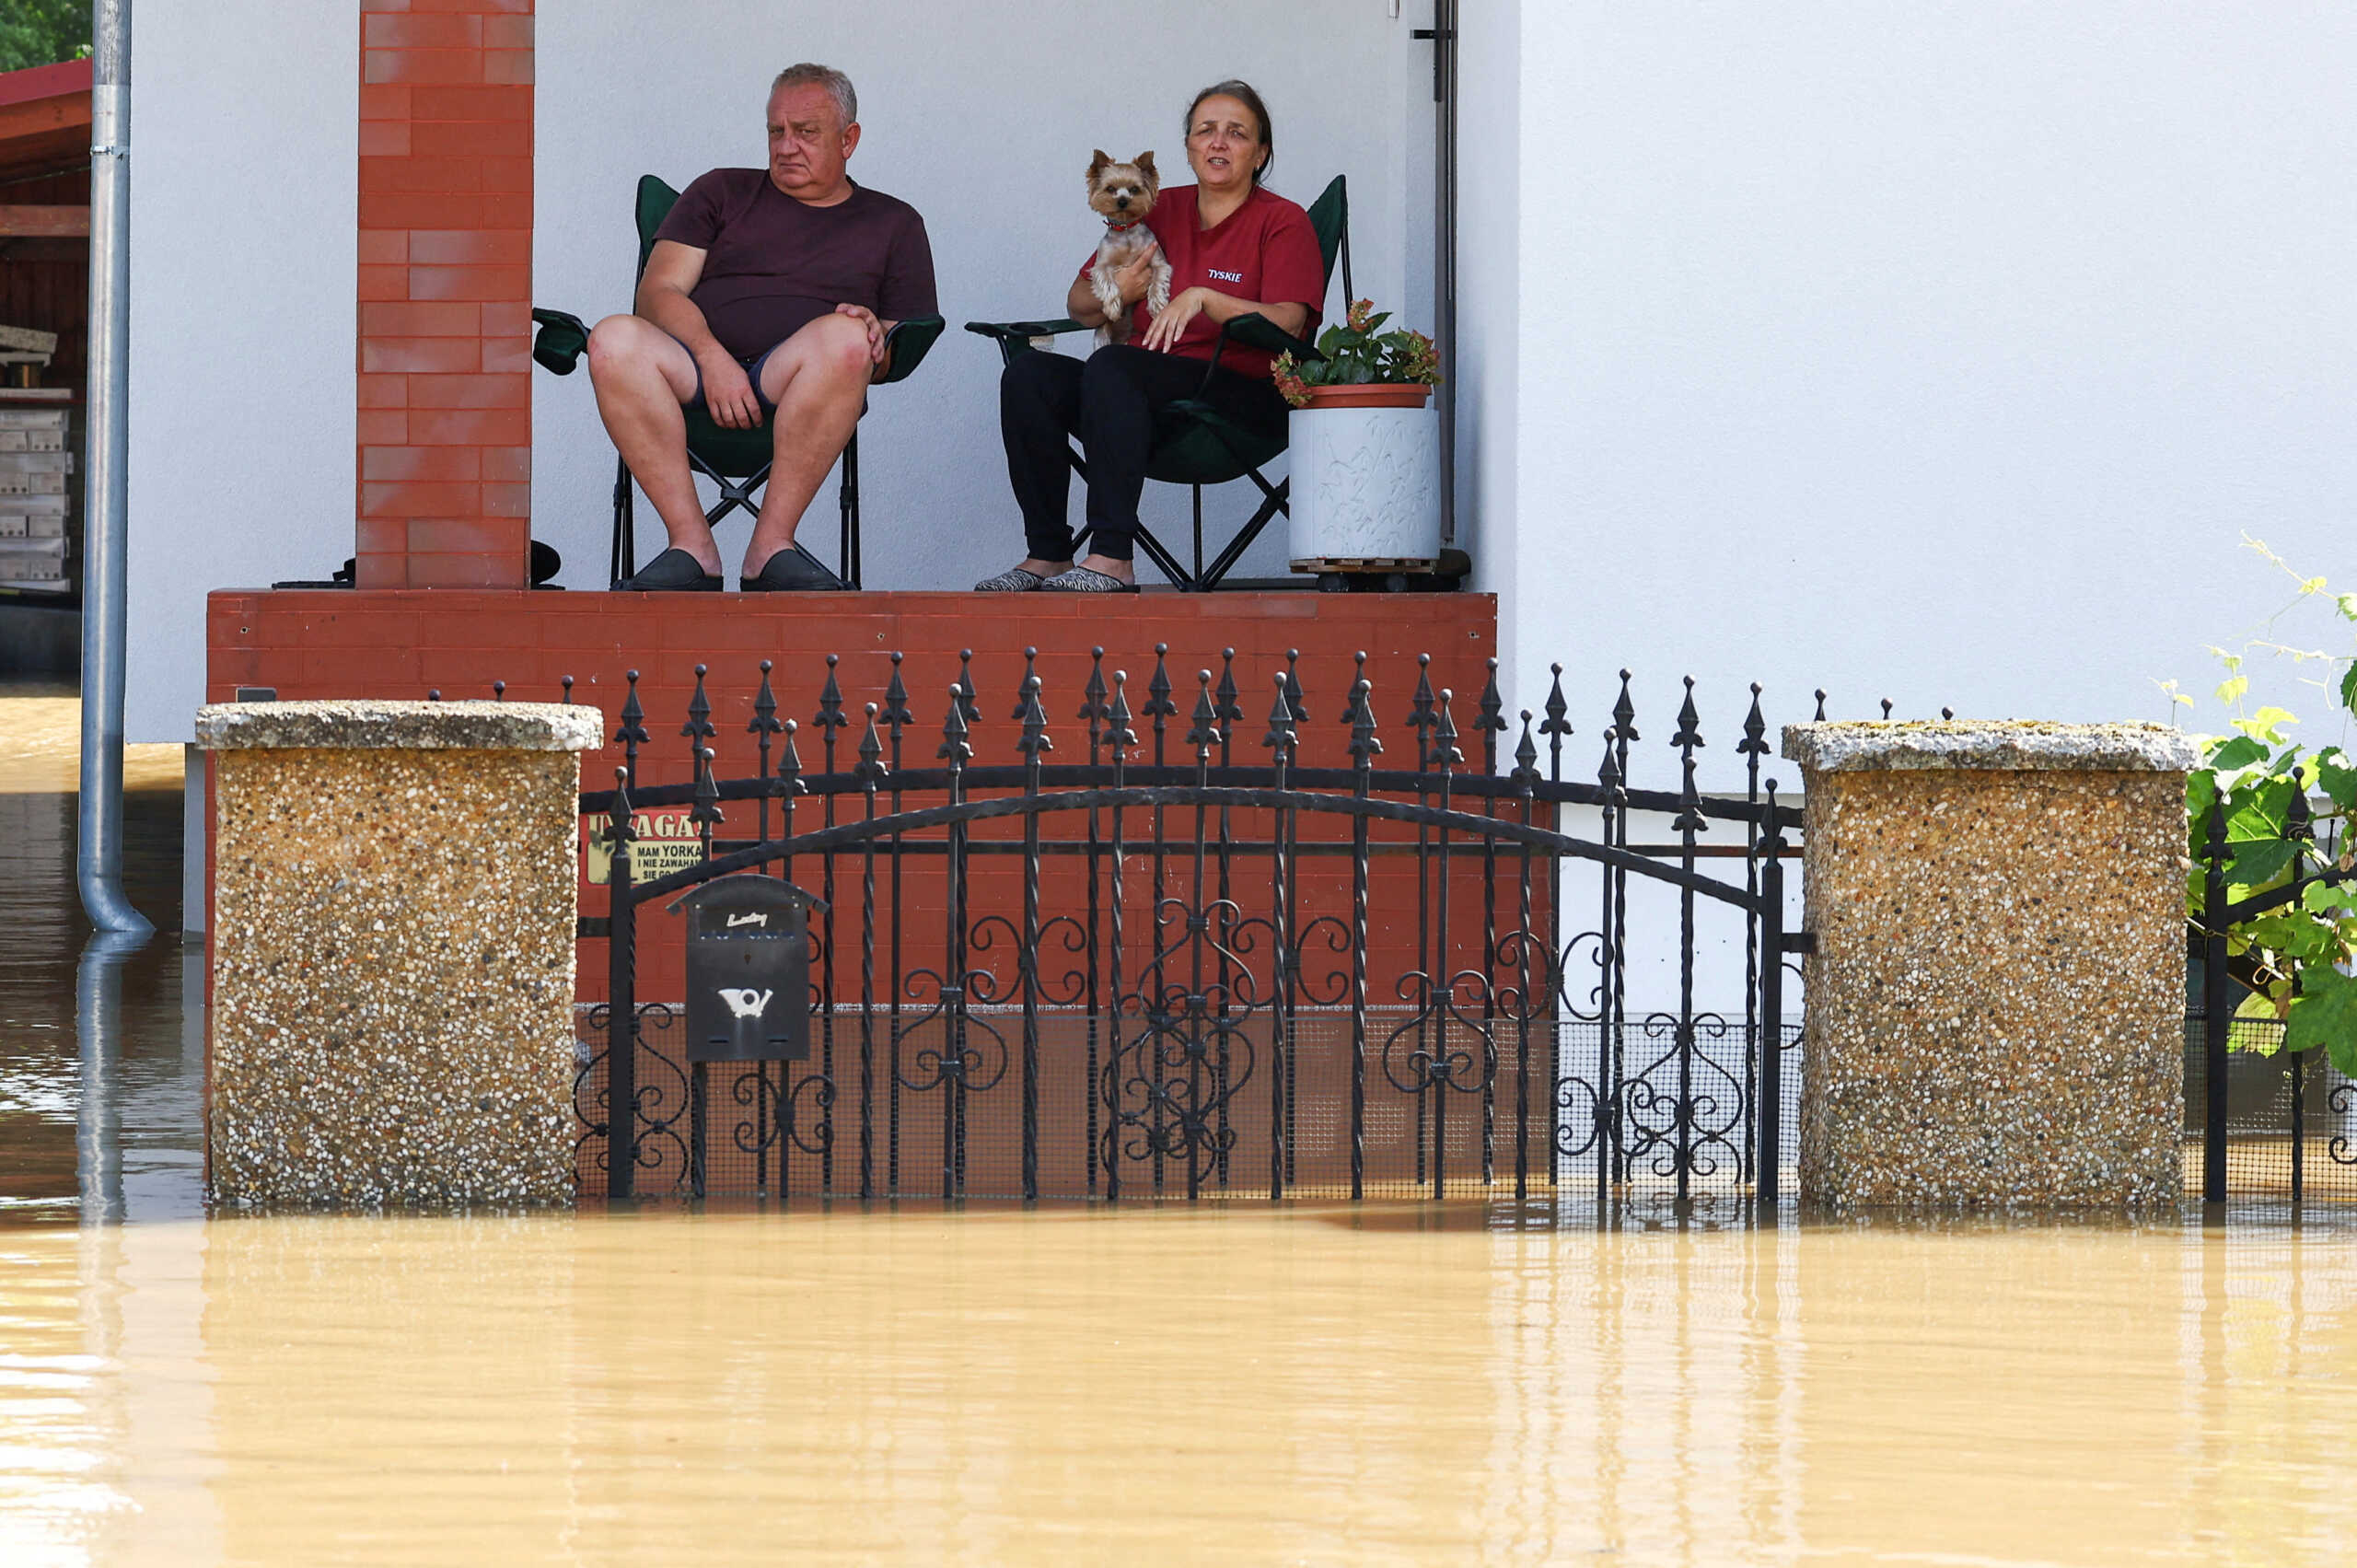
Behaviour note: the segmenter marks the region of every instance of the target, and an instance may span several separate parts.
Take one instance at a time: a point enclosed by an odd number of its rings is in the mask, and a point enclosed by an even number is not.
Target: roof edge
[[[87,96],[92,90],[94,76],[92,61],[86,58],[0,74],[0,107],[67,96]]]

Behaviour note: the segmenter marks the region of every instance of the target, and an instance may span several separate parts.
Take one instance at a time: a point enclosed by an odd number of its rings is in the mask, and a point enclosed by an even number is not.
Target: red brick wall
[[[528,582],[534,0],[362,0],[359,165],[357,574],[360,588],[522,587]]]

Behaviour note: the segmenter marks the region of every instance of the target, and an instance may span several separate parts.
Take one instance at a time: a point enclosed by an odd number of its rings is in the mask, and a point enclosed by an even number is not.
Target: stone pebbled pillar
[[[1816,952],[1808,958],[1799,1167],[1803,1201],[1837,1208],[1976,1206],[2094,1210],[2175,1203],[2181,1198],[2185,981],[2186,774],[2197,758],[2190,740],[2154,726],[1857,722],[1786,726],[1782,753],[1805,767],[1805,905]]]
[[[215,1202],[326,1207],[571,1203],[573,1197],[572,1109],[578,753],[602,744],[604,719],[593,706],[493,703],[290,702],[217,704],[199,710],[197,743],[213,753],[216,808],[207,1122],[208,1187]]]

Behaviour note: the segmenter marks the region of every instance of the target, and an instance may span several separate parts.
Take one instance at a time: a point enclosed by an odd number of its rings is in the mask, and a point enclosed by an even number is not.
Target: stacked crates
[[[62,586],[66,579],[68,502],[74,462],[68,447],[68,412],[65,409],[0,407],[0,583]]]

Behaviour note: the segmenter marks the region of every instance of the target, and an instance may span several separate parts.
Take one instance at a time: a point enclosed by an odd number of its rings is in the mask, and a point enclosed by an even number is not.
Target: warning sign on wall
[[[632,883],[636,886],[697,865],[703,859],[702,841],[686,807],[673,810],[651,810],[634,814],[635,838],[631,846]],[[584,842],[589,882],[597,886],[610,882],[611,854],[604,836],[602,818],[584,824]]]

